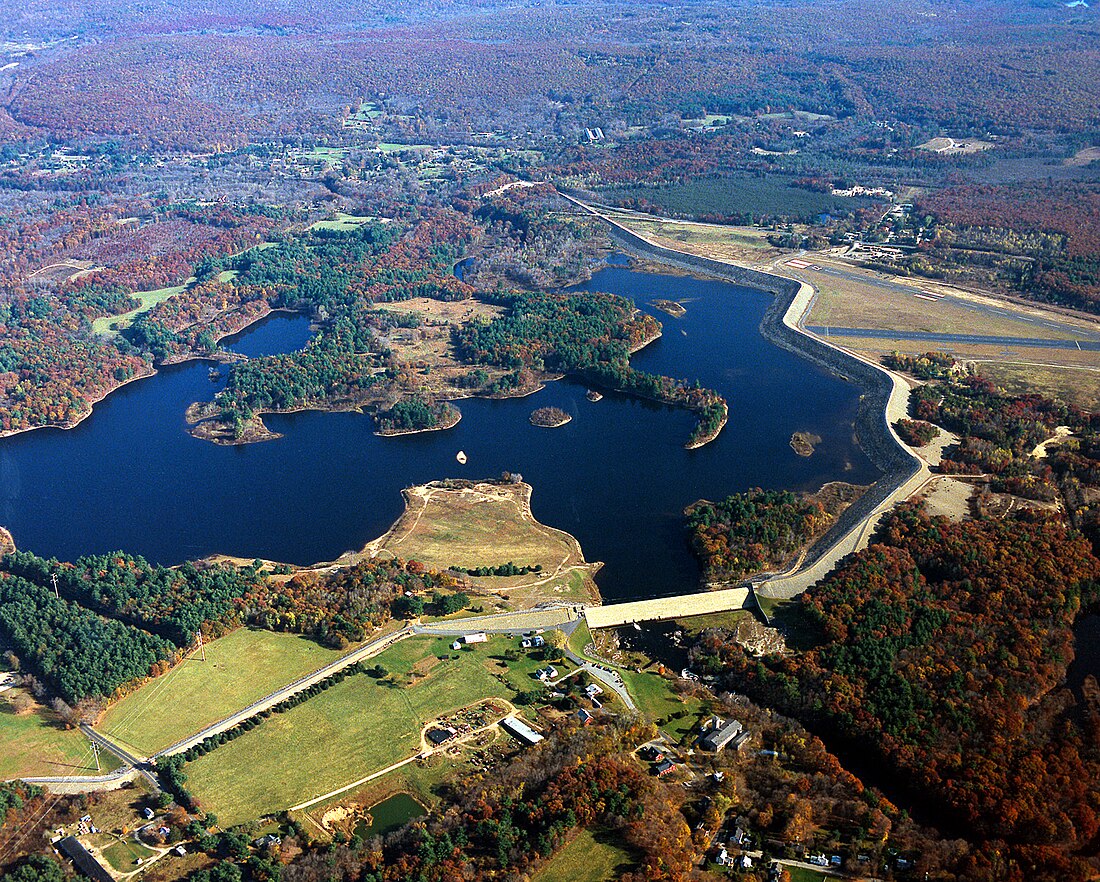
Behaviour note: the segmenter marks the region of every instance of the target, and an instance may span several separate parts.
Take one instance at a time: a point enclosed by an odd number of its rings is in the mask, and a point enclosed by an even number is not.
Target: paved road
[[[1057,340],[1038,338],[941,333],[929,332],[822,326],[807,326],[807,330],[826,338],[833,336],[875,339],[890,339],[978,345],[988,345],[1041,348],[1086,351],[1100,351],[1100,340],[1078,339]]]
[[[629,693],[620,675],[612,669],[587,660],[577,655],[567,647],[564,650],[567,657],[573,662],[616,693],[630,711],[637,712],[638,708]]]
[[[153,787],[154,791],[159,790],[159,782],[156,776],[150,769],[147,762],[131,753],[93,729],[88,723],[80,723],[80,729],[88,738],[94,741],[101,747],[115,756],[127,767],[134,769]]]

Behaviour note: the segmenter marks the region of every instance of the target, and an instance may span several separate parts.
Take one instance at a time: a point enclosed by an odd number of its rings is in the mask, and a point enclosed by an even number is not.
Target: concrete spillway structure
[[[640,622],[666,620],[675,618],[709,614],[743,608],[747,605],[751,590],[745,586],[708,592],[588,607],[583,614],[590,629],[614,627]]]

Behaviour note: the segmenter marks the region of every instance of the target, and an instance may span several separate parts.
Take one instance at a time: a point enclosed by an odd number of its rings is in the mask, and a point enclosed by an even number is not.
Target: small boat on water
[[[456,455],[456,459],[459,463],[464,465],[467,461],[467,456],[464,451],[460,450]]]

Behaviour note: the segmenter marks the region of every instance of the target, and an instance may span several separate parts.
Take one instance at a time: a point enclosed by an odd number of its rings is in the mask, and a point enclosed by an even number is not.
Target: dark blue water
[[[834,478],[865,484],[878,476],[851,436],[859,391],[761,339],[757,327],[770,298],[761,293],[714,281],[639,273],[612,266],[586,286],[631,296],[643,308],[655,297],[681,300],[689,310],[682,320],[655,313],[665,325],[665,336],[635,357],[638,368],[697,379],[726,395],[731,420],[717,441],[695,452],[682,449],[694,423],[690,413],[610,394],[597,404],[585,400],[585,387],[563,380],[524,400],[462,400],[463,420],[450,431],[392,438],[376,438],[368,415],[308,413],[265,417],[268,427],[286,435],[280,441],[226,448],[187,436],[183,413],[190,402],[209,399],[218,390],[203,362],[176,366],[115,392],[73,431],[41,430],[0,441],[0,516],[20,547],[62,559],[121,548],[167,564],[219,552],[304,564],[333,558],[385,532],[402,509],[401,487],[447,477],[485,478],[518,471],[534,486],[533,511],[539,520],[577,535],[588,559],[607,563],[597,580],[606,598],[639,598],[694,589],[699,574],[684,537],[682,508],[701,497],[715,498],[754,486],[814,489]],[[273,316],[232,346],[253,355],[303,346],[309,329],[305,318]],[[539,429],[527,423],[531,410],[553,404],[573,414],[573,421],[560,429]],[[812,458],[797,457],[788,444],[795,430],[809,431],[823,438]],[[464,467],[454,457],[460,449],[469,457]]]

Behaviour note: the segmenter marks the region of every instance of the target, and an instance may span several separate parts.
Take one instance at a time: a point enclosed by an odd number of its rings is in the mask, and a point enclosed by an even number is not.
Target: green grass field
[[[270,716],[261,726],[185,766],[190,791],[228,827],[324,794],[420,752],[420,731],[424,724],[448,712],[488,697],[513,698],[515,693],[493,676],[500,663],[490,658],[516,642],[497,639],[471,650],[451,651],[449,638],[407,638],[372,660],[387,669],[387,677],[380,681],[364,674],[355,675],[285,713]]]
[[[111,707],[100,722],[99,731],[146,754],[159,750],[243,708],[285,684],[338,658],[343,652],[325,648],[302,636],[242,628],[206,645],[206,662],[190,657],[166,675],[149,682]]]
[[[148,311],[158,304],[186,290],[188,286],[196,280],[192,277],[183,284],[145,292],[135,292],[133,297],[140,301],[140,306],[126,313],[98,318],[93,321],[92,328],[94,333],[102,335],[114,335],[120,330],[128,328],[137,316]]]
[[[702,701],[692,698],[683,698],[673,691],[669,680],[655,673],[637,673],[626,670],[619,670],[627,687],[640,710],[659,724],[664,732],[677,742],[697,729],[698,722],[705,714]],[[671,720],[672,715],[681,713],[680,717]]]
[[[97,774],[88,741],[78,730],[61,728],[53,712],[36,704],[33,709],[22,714],[15,713],[10,700],[21,690],[11,690],[0,694],[0,780],[24,776],[60,776]],[[115,770],[119,764],[112,755],[102,751],[100,763],[104,771]]]
[[[633,865],[630,853],[613,839],[610,834],[602,831],[594,832],[584,829],[558,852],[547,866],[534,877],[535,882],[607,882],[617,879]]]
[[[349,231],[378,219],[370,216],[356,216],[337,211],[335,218],[317,221],[311,225],[309,229],[320,230]]]

